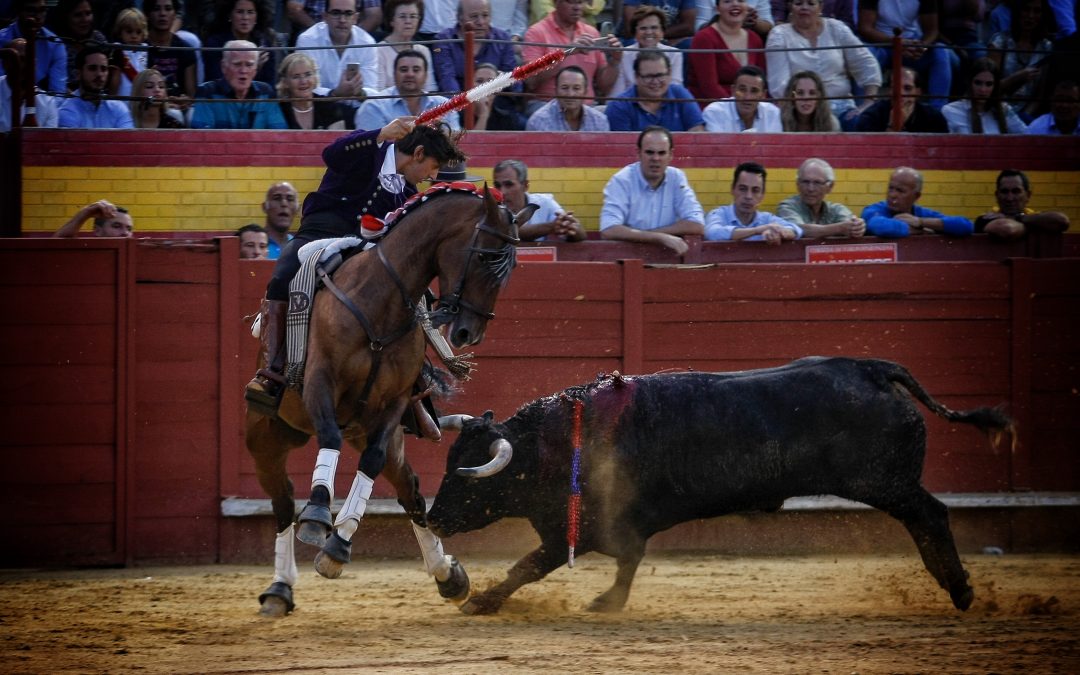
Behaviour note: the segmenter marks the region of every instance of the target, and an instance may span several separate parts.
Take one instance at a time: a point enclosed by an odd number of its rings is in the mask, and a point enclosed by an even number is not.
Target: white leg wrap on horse
[[[345,503],[335,519],[335,525],[337,534],[347,541],[351,540],[366,509],[367,503],[372,491],[373,480],[360,471],[357,472]]]
[[[312,479],[312,489],[319,485],[324,486],[329,492],[331,501],[333,500],[334,494],[334,482],[339,454],[339,450],[323,448],[319,450]]]
[[[277,535],[275,543],[275,568],[274,581],[285,583],[291,587],[295,585],[298,575],[294,551],[294,527],[291,523],[288,528]]]
[[[411,523],[423,557],[428,574],[433,575],[440,581],[445,581],[450,577],[451,559],[449,555],[444,554],[443,547],[440,539],[432,533],[429,529],[419,526],[415,523]]]

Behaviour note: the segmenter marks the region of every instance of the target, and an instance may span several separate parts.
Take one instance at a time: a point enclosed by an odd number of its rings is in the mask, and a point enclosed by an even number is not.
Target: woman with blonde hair
[[[284,99],[278,103],[290,129],[352,129],[355,109],[341,102],[329,100],[323,95],[316,93],[320,83],[318,66],[310,56],[302,52],[295,52],[284,58],[279,66],[276,86],[278,97]]]
[[[137,74],[131,88],[131,96],[140,98],[128,102],[135,128],[164,129],[177,129],[184,128],[181,114],[169,104],[167,96],[167,86],[164,76],[155,68],[146,68]]]
[[[783,99],[779,103],[781,110],[781,120],[784,131],[813,132],[821,132],[840,131],[840,125],[828,104],[824,99],[824,86],[820,77],[814,71],[800,71],[791,77],[785,90]]]

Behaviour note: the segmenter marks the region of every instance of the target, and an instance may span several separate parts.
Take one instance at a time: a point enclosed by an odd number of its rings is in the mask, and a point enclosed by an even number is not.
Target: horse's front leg
[[[441,540],[428,529],[426,519],[426,502],[419,489],[419,480],[404,455],[404,437],[399,428],[389,452],[388,460],[383,475],[394,487],[398,496],[398,501],[407,513],[419,545],[428,574],[435,577],[440,596],[456,602],[465,600],[468,596],[470,585],[468,575],[455,557],[445,554]]]
[[[387,409],[380,418],[371,424],[372,430],[367,437],[367,444],[361,455],[358,469],[347,497],[334,522],[334,531],[327,537],[315,559],[316,571],[328,578],[338,578],[351,557],[351,540],[362,518],[372,491],[374,479],[381,473],[386,463],[388,447],[395,434],[407,399]]]

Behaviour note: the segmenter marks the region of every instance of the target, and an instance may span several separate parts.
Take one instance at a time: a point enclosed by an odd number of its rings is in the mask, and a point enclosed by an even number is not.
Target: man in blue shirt
[[[16,12],[17,18],[12,24],[0,30],[0,47],[12,47],[11,42],[17,39],[25,39],[29,36],[35,36],[35,83],[47,91],[54,93],[62,93],[67,91],[67,52],[62,42],[49,40],[57,38],[56,34],[44,27],[44,22],[47,11],[45,0],[15,0],[13,8]],[[0,65],[0,75],[4,72]]]
[[[80,85],[75,97],[64,100],[58,111],[58,126],[62,128],[100,128],[113,129],[134,127],[132,117],[127,105],[120,101],[103,99],[109,71],[108,56],[103,49],[93,46],[86,46],[76,56],[75,65],[80,77]]]
[[[973,233],[974,225],[969,219],[959,216],[947,216],[939,212],[917,205],[923,185],[923,176],[916,170],[909,167],[899,167],[892,172],[889,180],[886,200],[864,207],[862,217],[866,222],[866,235],[883,237],[904,237],[914,234],[947,234],[955,236],[967,236]]]
[[[398,117],[417,116],[424,111],[442,104],[449,99],[442,96],[427,95],[422,88],[427,78],[427,61],[422,53],[414,50],[404,50],[396,55],[394,70],[395,86],[380,92],[381,98],[372,98],[365,101],[358,110],[355,117],[355,129],[373,130],[382,128]],[[460,125],[457,114],[447,115],[444,121],[454,130],[458,130]]]
[[[801,237],[803,231],[799,226],[775,216],[771,213],[757,210],[765,194],[767,173],[763,166],[755,162],[743,162],[736,167],[731,188],[734,203],[711,210],[706,218],[705,239],[713,241],[764,241],[772,246]]]
[[[281,249],[293,238],[289,232],[299,208],[298,194],[295,188],[288,182],[276,182],[269,187],[262,205],[262,209],[265,214],[265,229],[269,237],[267,258],[275,260],[280,256]]]
[[[1026,130],[1026,134],[1047,135],[1080,135],[1080,85],[1070,80],[1064,80],[1056,84],[1053,93],[1049,112],[1033,120]]]
[[[639,161],[629,165],[618,171],[605,186],[603,207],[600,216],[601,237],[605,239],[658,244],[682,255],[689,249],[683,235],[702,235],[704,227],[703,210],[684,172],[670,165],[673,155],[673,140],[670,132],[664,127],[652,126],[644,128],[637,140]]]
[[[288,125],[277,103],[269,100],[276,97],[274,89],[271,85],[253,79],[257,69],[259,49],[254,43],[242,40],[234,40],[226,43],[221,63],[223,78],[204,83],[198,87],[196,99],[237,99],[229,103],[199,103],[194,106],[191,123],[191,128],[210,129],[287,129]]]
[[[509,33],[491,26],[491,10],[489,0],[461,0],[457,13],[457,25],[437,33],[436,38],[447,42],[430,46],[437,84],[440,91],[456,93],[464,89],[464,46],[460,40],[464,37],[466,24],[471,26],[471,32],[477,40],[497,40],[501,42],[477,42],[474,64],[489,63],[496,66],[500,72],[509,72],[518,65]],[[515,85],[515,90],[520,90],[520,85]]]
[[[683,86],[671,83],[671,68],[668,56],[657,50],[646,50],[639,54],[633,65],[636,84],[607,103],[605,110],[612,131],[639,131],[650,125],[662,126],[671,131],[705,131],[700,106],[693,100],[694,96]]]

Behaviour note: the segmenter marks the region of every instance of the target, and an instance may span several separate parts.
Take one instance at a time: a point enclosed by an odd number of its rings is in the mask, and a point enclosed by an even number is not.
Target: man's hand
[[[921,58],[926,51],[926,46],[916,40],[908,39],[904,39],[902,51],[905,57],[914,60]]]
[[[850,237],[861,237],[865,234],[866,228],[865,221],[859,217],[853,217],[841,223],[840,222],[843,236]]]
[[[376,142],[395,141],[400,140],[410,133],[415,127],[415,123],[416,117],[410,116],[396,118],[381,129]]]
[[[84,221],[90,218],[109,219],[115,217],[118,212],[116,206],[106,200],[100,200],[82,208],[78,214]]]
[[[661,232],[656,232],[655,235],[659,243],[675,252],[678,255],[683,255],[687,252],[689,247],[686,241],[682,237]]]
[[[358,68],[350,78],[349,68],[342,71],[340,80],[338,84],[331,93],[335,96],[344,97],[356,97],[362,92],[363,86],[363,77],[362,73]]]

